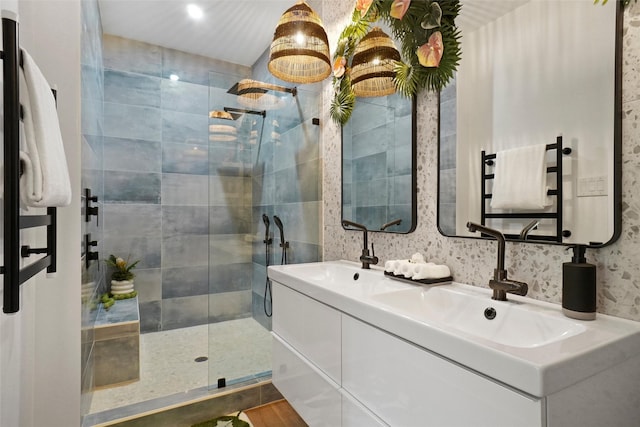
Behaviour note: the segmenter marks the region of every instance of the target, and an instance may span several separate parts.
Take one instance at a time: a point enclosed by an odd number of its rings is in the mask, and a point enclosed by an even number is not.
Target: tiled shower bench
[[[106,311],[101,304],[94,328],[95,341],[94,346],[94,388],[105,388],[125,384],[139,380],[140,376],[140,320],[137,297],[118,301]]]

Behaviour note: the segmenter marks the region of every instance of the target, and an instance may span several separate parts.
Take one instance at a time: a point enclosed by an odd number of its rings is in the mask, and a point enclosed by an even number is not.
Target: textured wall
[[[598,312],[640,321],[640,264],[636,258],[640,245],[640,144],[640,4],[632,2],[624,17],[623,61],[623,182],[622,235],[616,243],[602,249],[588,251],[587,260],[597,265],[598,277]],[[438,232],[436,222],[437,198],[437,97],[432,93],[422,92],[418,99],[418,227],[414,233],[407,235],[374,234],[372,238],[376,246],[376,254],[383,260],[405,257],[417,251],[423,252],[428,259],[449,265],[456,280],[484,287],[494,272],[496,242],[444,237]],[[356,260],[361,250],[361,233],[344,231],[340,225],[340,135],[338,127],[331,123],[328,114],[332,91],[331,84],[328,80],[324,86],[323,116],[325,120],[322,138],[325,163],[324,184],[324,260],[343,259]],[[509,275],[515,279],[527,281],[530,285],[529,297],[556,303],[561,303],[562,263],[570,259],[563,247],[547,245],[508,243],[506,257]],[[325,0],[323,19],[333,47],[341,30],[349,19],[353,4],[336,0]]]

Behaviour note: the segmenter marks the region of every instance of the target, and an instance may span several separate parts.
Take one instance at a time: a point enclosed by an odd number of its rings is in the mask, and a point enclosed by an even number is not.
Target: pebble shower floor
[[[212,324],[152,333],[142,334],[140,342],[141,352],[140,381],[131,384],[94,391],[92,399],[90,413],[95,413],[124,406],[216,384],[217,378],[224,377],[228,380],[236,379],[271,370],[271,337],[269,332],[251,317]],[[204,362],[196,362],[195,359],[204,356],[209,358]]]

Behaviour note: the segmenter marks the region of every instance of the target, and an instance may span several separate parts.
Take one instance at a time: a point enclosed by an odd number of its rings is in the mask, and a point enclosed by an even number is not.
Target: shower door
[[[253,381],[269,377],[271,370],[271,297],[266,272],[267,265],[280,264],[286,259],[290,263],[319,261],[321,255],[320,245],[321,179],[319,152],[319,127],[316,123],[320,104],[319,86],[293,90],[283,85],[251,97],[242,95],[256,93],[246,78],[267,80],[266,71],[259,73],[255,65],[252,77],[210,72],[209,110],[209,382],[212,388],[244,381]],[[282,245],[281,233],[288,244]],[[278,216],[282,231],[276,226]]]

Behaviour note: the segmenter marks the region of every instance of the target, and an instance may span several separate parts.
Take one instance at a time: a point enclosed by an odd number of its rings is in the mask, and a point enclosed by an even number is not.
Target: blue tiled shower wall
[[[104,90],[102,44],[102,31],[97,0],[88,0],[81,3],[82,34],[81,39],[81,90],[82,120],[81,124],[82,140],[82,169],[81,174],[82,188],[90,188],[93,194],[98,196],[98,203],[94,205],[102,211],[103,189],[103,174],[102,170],[103,154],[103,96]],[[93,327],[97,314],[97,300],[105,288],[104,279],[104,269],[99,267],[98,262],[92,262],[87,269],[83,263],[81,293],[82,311],[81,346],[81,371],[82,385],[81,415],[88,414],[91,401],[93,385],[93,348],[94,342]],[[81,221],[82,234],[91,233],[91,240],[98,241],[98,247],[92,249],[102,252],[102,234],[101,217],[97,218],[93,217],[89,222]]]
[[[262,212],[280,215],[292,238],[290,260],[295,261],[319,260],[320,254],[320,166],[318,144],[318,129],[300,118],[317,114],[319,91],[307,91],[280,112],[269,111],[264,119],[263,138],[257,140],[239,136],[238,141],[222,143],[209,141],[209,110],[216,102],[216,93],[224,93],[235,82],[252,76],[255,69],[105,34],[104,39],[104,252],[141,260],[135,281],[139,294],[142,332],[158,331],[246,317],[254,315],[268,328],[269,323],[262,313],[264,278],[264,250],[259,239]],[[279,132],[278,143],[273,142],[274,132]],[[172,73],[180,77],[176,82],[170,79]]]

